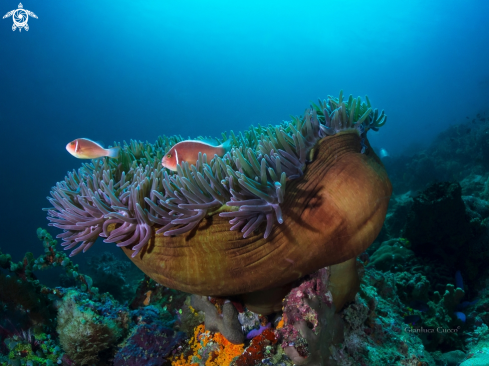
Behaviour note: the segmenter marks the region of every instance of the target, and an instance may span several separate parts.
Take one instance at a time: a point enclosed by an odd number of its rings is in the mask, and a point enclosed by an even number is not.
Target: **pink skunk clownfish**
[[[107,149],[104,148],[99,144],[89,139],[83,138],[79,138],[74,140],[66,145],[66,148],[69,153],[75,157],[81,159],[94,159],[106,156],[113,158],[118,158],[120,147],[115,147]]]
[[[217,147],[207,142],[196,140],[188,140],[186,141],[181,141],[173,146],[162,159],[162,165],[168,169],[173,171],[177,171],[177,164],[181,164],[184,160],[191,165],[195,165],[198,159],[199,152],[206,154],[208,159],[212,159],[216,155],[222,157],[225,153],[229,151],[231,147],[230,139]]]

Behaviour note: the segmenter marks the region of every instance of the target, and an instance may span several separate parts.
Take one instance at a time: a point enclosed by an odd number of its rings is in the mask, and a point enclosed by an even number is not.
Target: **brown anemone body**
[[[313,161],[307,165],[302,178],[287,182],[285,202],[282,206],[284,223],[276,224],[269,238],[265,239],[261,230],[245,240],[240,232],[230,231],[228,219],[214,215],[203,220],[196,229],[184,235],[169,237],[160,234],[154,235],[150,242],[135,258],[131,258],[132,251],[128,248],[122,248],[128,256],[141,270],[160,284],[189,293],[212,296],[228,296],[251,293],[265,294],[270,289],[285,288],[292,282],[323,267],[344,262],[355,257],[367,249],[377,236],[383,224],[392,190],[391,184],[381,162],[369,146],[366,154],[360,154],[361,146],[360,137],[355,133],[344,133],[322,139],[316,146]]]

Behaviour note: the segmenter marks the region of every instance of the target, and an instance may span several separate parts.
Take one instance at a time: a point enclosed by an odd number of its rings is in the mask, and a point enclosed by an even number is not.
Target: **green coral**
[[[14,262],[9,254],[3,254],[0,250],[0,267],[12,272],[20,281],[32,283],[34,286],[39,287],[42,293],[47,293],[52,292],[52,290],[40,284],[33,272],[37,270],[45,270],[59,266],[64,268],[66,273],[70,278],[74,278],[78,283],[83,291],[98,293],[98,288],[92,288],[92,279],[88,276],[78,273],[78,265],[75,265],[65,253],[56,250],[57,241],[53,239],[51,235],[44,229],[38,228],[37,233],[38,239],[43,242],[44,253],[37,258],[30,252],[26,253],[23,260],[17,263]]]
[[[408,304],[414,300],[424,302],[428,302],[429,297],[428,297],[430,289],[430,283],[425,276],[419,273],[414,274],[406,272],[400,272],[396,274],[396,282],[399,298],[406,304]]]
[[[356,296],[355,302],[349,305],[341,314],[345,324],[344,340],[341,344],[332,346],[332,357],[340,366],[354,366],[363,365],[367,366],[388,365],[434,365],[434,361],[424,347],[420,339],[414,334],[409,331],[402,318],[403,306],[398,296],[396,286],[395,273],[383,273],[371,267],[366,267],[359,292]]]
[[[4,342],[9,351],[5,358],[0,358],[0,366],[15,365],[24,365],[28,366],[41,365],[53,366],[62,362],[63,354],[59,346],[52,340],[50,336],[44,333],[38,334],[31,334],[30,331],[21,336],[17,335],[6,339]]]
[[[46,230],[37,229],[38,238],[43,242],[44,253],[36,259],[31,253],[27,253],[21,262],[14,262],[9,254],[0,253],[0,267],[10,272],[9,274],[0,273],[0,306],[0,320],[15,318],[17,326],[21,329],[32,328],[35,334],[23,338],[17,335],[7,338],[5,343],[9,350],[9,355],[0,359],[0,365],[53,365],[57,363],[61,353],[61,348],[43,332],[55,327],[56,311],[54,304],[62,299],[61,304],[69,303],[75,295],[88,297],[96,301],[109,295],[100,295],[97,288],[92,286],[92,278],[78,272],[78,267],[63,253],[56,250],[56,242]],[[78,285],[79,292],[73,288],[67,295],[64,288],[52,288],[42,285],[35,275],[35,271],[49,269],[54,267],[62,267],[68,277],[73,279]],[[115,320],[104,320],[94,326],[100,336],[99,343],[112,345],[114,337],[119,338],[121,325],[114,325]],[[71,324],[65,316],[60,318],[66,320],[62,325],[58,324],[58,330]],[[93,320],[93,315],[88,311],[84,311],[85,316]],[[88,320],[82,317],[78,320],[82,322]],[[74,333],[78,338],[81,334]],[[69,329],[73,329],[73,323]],[[26,334],[23,330],[20,334]],[[64,314],[70,313],[65,310]]]
[[[64,268],[67,275],[78,283],[80,289],[96,296],[99,290],[92,286],[92,279],[88,276],[78,273],[78,267],[62,252],[58,252],[55,247],[57,243],[47,231],[39,228],[36,235],[43,242],[44,253],[37,258],[31,253],[26,253],[22,261],[15,263],[9,254],[5,254],[0,251],[0,267],[10,272],[9,274],[0,273],[0,300],[4,305],[3,314],[15,314],[23,320],[21,326],[25,328],[33,327],[53,326],[54,313],[53,302],[63,296],[60,289],[53,289],[41,284],[34,274],[35,271],[48,269],[59,266]]]
[[[4,305],[3,309],[0,308],[1,320],[4,316],[7,318],[6,314],[17,314],[16,318],[22,319],[21,325],[28,328],[32,326],[51,325],[54,312],[51,306],[53,301],[48,295],[41,292],[42,286],[36,286],[34,283],[20,280],[16,276],[0,274],[0,300]]]
[[[415,253],[406,247],[409,242],[401,239],[392,239],[382,243],[380,247],[371,255],[369,264],[380,270],[397,272],[404,270],[409,259],[413,257]]]
[[[101,293],[108,292],[119,301],[122,302],[130,300],[134,293],[138,285],[139,280],[143,277],[143,273],[125,256],[121,257],[117,256],[110,252],[103,253],[89,257],[85,270],[90,276]]]
[[[71,290],[64,295],[58,313],[58,324],[56,329],[59,334],[59,340],[63,349],[73,361],[81,365],[91,365],[100,361],[100,355],[103,351],[112,349],[123,335],[124,327],[119,320],[99,315],[88,306],[81,306],[79,297],[80,293],[75,290]]]
[[[458,333],[463,323],[457,319],[454,313],[458,305],[465,294],[463,290],[447,283],[445,292],[442,296],[437,290],[433,294],[433,301],[428,302],[429,311],[421,314],[421,322],[415,326],[416,329],[425,328],[434,330],[430,333],[418,333],[419,337],[422,339],[425,346],[428,351],[434,351],[438,349],[444,350],[463,349],[463,343]]]
[[[438,303],[438,305],[444,308],[449,314],[453,314],[453,313],[463,297],[464,297],[465,293],[461,288],[456,287],[452,284],[446,284],[446,290],[442,297],[438,291],[435,291],[433,295],[434,299],[434,303]]]

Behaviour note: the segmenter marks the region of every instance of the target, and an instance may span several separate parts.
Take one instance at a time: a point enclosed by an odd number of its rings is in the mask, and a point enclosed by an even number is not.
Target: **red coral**
[[[239,301],[235,301],[231,300],[231,302],[235,307],[239,313],[244,313],[245,311],[244,305],[240,302]]]
[[[264,358],[265,354],[265,349],[268,345],[277,343],[277,339],[275,334],[273,330],[265,329],[260,335],[253,338],[250,345],[236,361],[236,366],[253,366],[258,364]]]

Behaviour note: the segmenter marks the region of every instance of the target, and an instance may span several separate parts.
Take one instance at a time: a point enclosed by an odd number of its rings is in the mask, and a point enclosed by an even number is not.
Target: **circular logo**
[[[16,26],[20,28],[24,27],[27,24],[28,20],[28,16],[27,12],[23,9],[16,9],[13,15],[13,21],[15,25]]]

